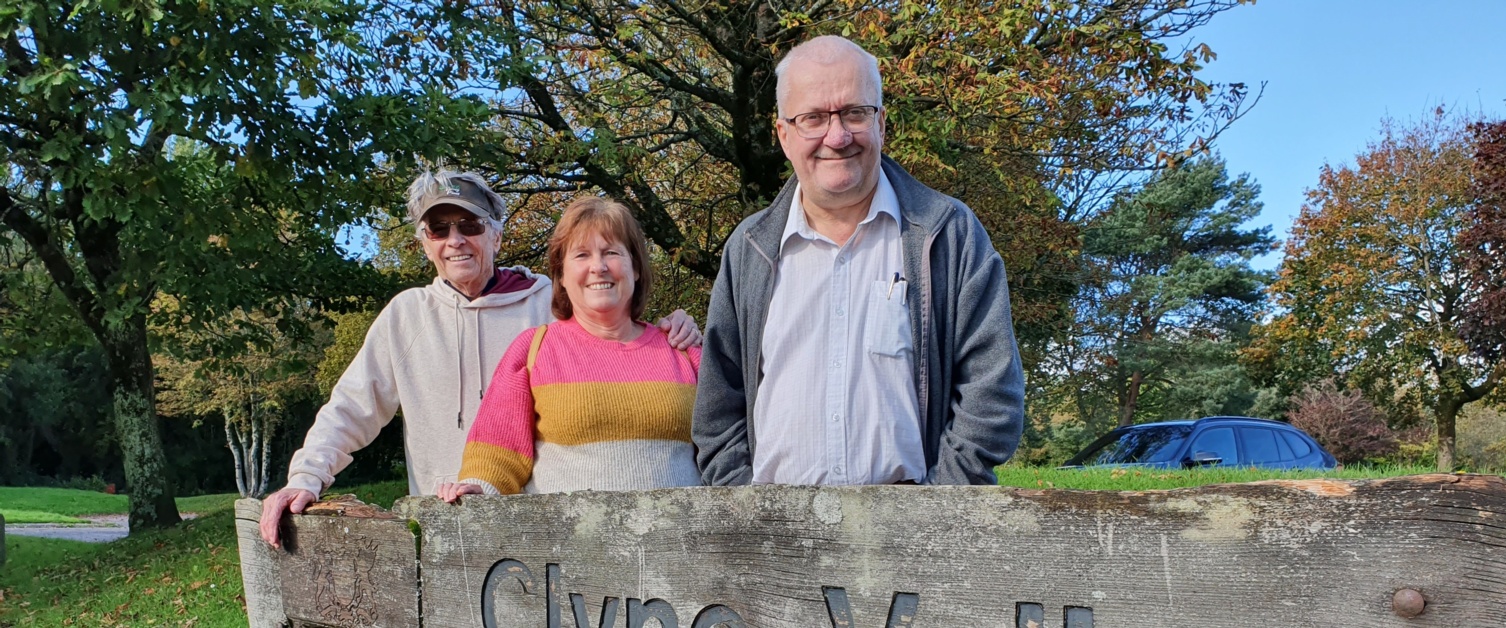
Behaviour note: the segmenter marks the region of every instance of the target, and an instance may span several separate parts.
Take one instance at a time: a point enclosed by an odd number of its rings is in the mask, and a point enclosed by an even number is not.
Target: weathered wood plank
[[[283,608],[278,567],[279,551],[273,549],[262,540],[259,533],[259,524],[261,513],[261,501],[253,499],[240,499],[235,502],[236,525],[247,612],[250,628],[281,628],[287,624]]]
[[[471,498],[461,507],[431,499],[406,499],[398,509],[422,524],[423,617],[429,626],[597,626],[605,617],[634,628],[659,617],[664,625],[711,626],[713,614],[731,626],[1004,626],[1035,620],[1046,626],[1260,626],[1289,624],[1337,626],[1506,626],[1505,487],[1499,477],[1424,476],[1390,481],[1269,483],[1141,493],[1034,491],[981,487],[769,487]],[[1393,597],[1403,588],[1419,591],[1427,603],[1421,615],[1406,620],[1391,609]],[[483,586],[492,581],[490,604]]]
[[[241,500],[236,504],[248,608],[252,626],[280,626],[289,621],[294,626],[419,626],[419,585],[416,540],[408,522],[376,508],[352,502],[332,504],[324,502],[295,517],[283,536],[285,551],[272,549],[259,538],[260,502]]]
[[[1157,492],[1034,491],[988,487],[758,487],[469,498],[458,507],[429,498],[405,498],[396,509],[422,526],[421,602],[411,533],[405,521],[377,519],[388,514],[340,505],[343,517],[294,516],[294,551],[271,551],[255,533],[260,504],[246,499],[236,505],[251,625],[417,625],[420,602],[425,626],[669,627],[1010,626],[1045,628],[1303,625],[1361,627],[1506,625],[1506,484],[1500,477],[1436,475],[1367,482],[1276,482]]]

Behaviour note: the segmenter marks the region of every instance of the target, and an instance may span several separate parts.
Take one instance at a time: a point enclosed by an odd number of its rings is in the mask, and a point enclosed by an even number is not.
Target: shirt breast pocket
[[[904,282],[896,283],[886,280],[873,281],[865,321],[865,346],[868,352],[879,355],[898,357],[911,349],[910,321],[905,292],[908,287]]]

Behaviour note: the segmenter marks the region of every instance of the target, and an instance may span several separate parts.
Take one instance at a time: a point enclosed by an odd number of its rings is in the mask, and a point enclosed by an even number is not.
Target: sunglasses
[[[462,219],[448,222],[440,221],[426,223],[423,229],[429,240],[444,240],[449,238],[451,227],[456,227],[462,236],[472,237],[482,235],[486,230],[486,224],[476,219]]]

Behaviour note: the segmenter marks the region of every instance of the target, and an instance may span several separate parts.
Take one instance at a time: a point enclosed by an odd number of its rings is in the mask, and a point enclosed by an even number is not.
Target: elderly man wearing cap
[[[523,267],[497,268],[492,264],[499,246],[503,201],[478,174],[443,171],[421,175],[408,189],[408,211],[418,228],[418,238],[437,275],[430,285],[401,292],[385,307],[372,324],[363,345],[334,388],[329,401],[319,411],[302,448],[292,456],[287,487],[265,498],[260,528],[264,540],[279,547],[279,522],[285,512],[301,513],[351,461],[351,453],[368,445],[401,407],[406,423],[404,433],[410,494],[432,494],[438,484],[456,481],[467,435],[496,366],[510,343],[520,332],[552,321],[550,280]],[[682,310],[659,322],[677,349],[701,344],[697,326]]]

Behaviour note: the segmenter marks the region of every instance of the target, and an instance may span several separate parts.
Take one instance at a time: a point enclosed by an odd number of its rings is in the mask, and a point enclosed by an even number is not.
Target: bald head
[[[785,105],[789,98],[790,82],[786,76],[791,72],[825,72],[832,66],[843,64],[853,64],[866,79],[865,86],[869,91],[870,103],[882,106],[882,87],[877,59],[858,45],[841,36],[829,35],[814,38],[795,47],[776,65],[776,100],[780,116],[785,117],[799,113],[786,111]]]

